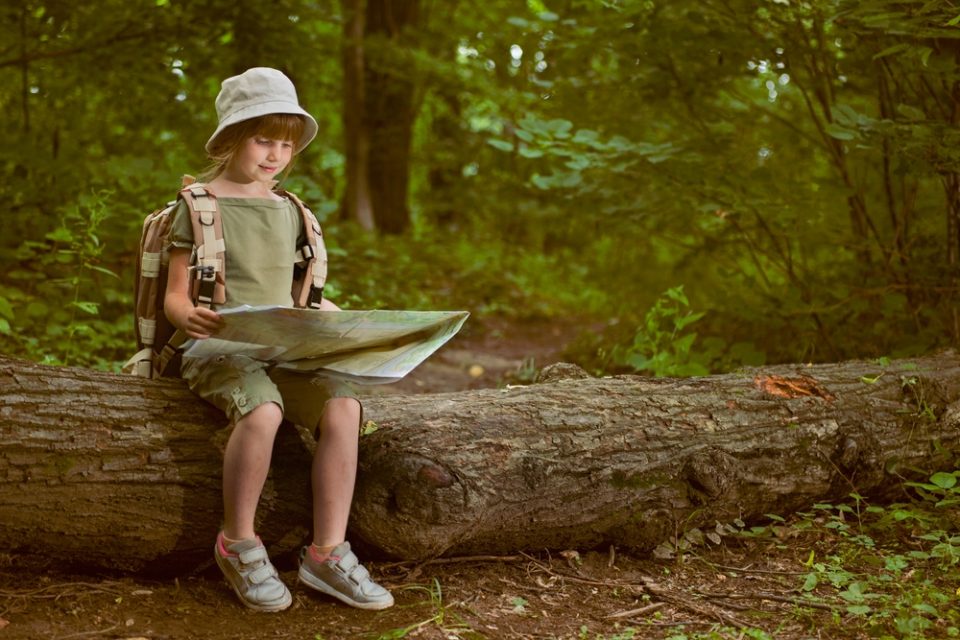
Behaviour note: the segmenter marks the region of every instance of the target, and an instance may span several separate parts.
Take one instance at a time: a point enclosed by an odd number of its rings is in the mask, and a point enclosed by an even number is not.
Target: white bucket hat
[[[206,148],[209,152],[213,142],[224,129],[239,122],[270,114],[297,114],[305,117],[305,127],[302,135],[296,146],[297,153],[307,146],[317,134],[318,128],[316,120],[299,105],[296,90],[291,80],[281,72],[271,68],[257,67],[250,69],[239,75],[228,78],[222,82],[222,88],[216,99],[215,104],[219,120],[218,127],[206,144]]]

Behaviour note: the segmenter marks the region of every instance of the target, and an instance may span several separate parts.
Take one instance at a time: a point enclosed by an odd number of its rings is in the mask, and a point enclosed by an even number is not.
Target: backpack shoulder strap
[[[278,195],[288,197],[296,206],[302,215],[305,232],[305,241],[297,250],[296,262],[298,266],[293,283],[292,292],[295,306],[305,308],[319,308],[322,301],[327,272],[327,255],[320,225],[316,217],[295,194],[282,190],[277,190]]]
[[[178,196],[187,203],[190,211],[194,237],[194,253],[191,269],[191,296],[197,304],[209,308],[214,304],[221,304],[225,302],[225,245],[223,237],[222,222],[216,196],[200,182],[183,187]]]

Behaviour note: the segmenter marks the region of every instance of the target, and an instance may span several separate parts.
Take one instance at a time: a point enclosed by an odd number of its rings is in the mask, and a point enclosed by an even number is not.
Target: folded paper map
[[[242,306],[218,311],[224,321],[224,327],[213,337],[202,340],[191,340],[184,344],[184,356],[243,355],[261,360],[275,362],[281,367],[305,371],[317,370],[361,383],[376,384],[395,382],[411,371],[455,335],[468,317],[469,312],[372,310],[323,311],[275,306],[261,307]]]

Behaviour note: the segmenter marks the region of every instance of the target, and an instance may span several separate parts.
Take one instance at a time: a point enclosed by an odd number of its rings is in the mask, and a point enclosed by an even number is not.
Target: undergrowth
[[[846,501],[814,504],[810,509],[785,518],[770,513],[768,523],[749,527],[739,520],[731,525],[720,525],[707,536],[696,530],[679,537],[660,551],[661,556],[672,555],[674,562],[682,563],[697,555],[704,547],[741,541],[752,547],[751,554],[760,553],[763,546],[795,557],[796,565],[801,568],[785,592],[796,599],[788,621],[820,637],[842,638],[867,637],[886,640],[907,639],[918,640],[960,637],[960,516],[955,507],[960,502],[959,471],[934,473],[924,482],[905,482],[905,488],[912,493],[913,501],[874,505],[858,493],[851,493]],[[758,616],[757,628],[731,628],[719,625],[707,631],[679,631],[666,637],[670,640],[716,640],[730,638],[778,638]]]

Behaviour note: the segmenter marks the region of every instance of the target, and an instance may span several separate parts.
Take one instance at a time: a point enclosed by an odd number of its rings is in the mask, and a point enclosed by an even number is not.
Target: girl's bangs
[[[270,139],[295,142],[299,141],[303,133],[305,126],[304,120],[301,116],[293,114],[271,114],[261,118],[258,123],[257,134]]]

